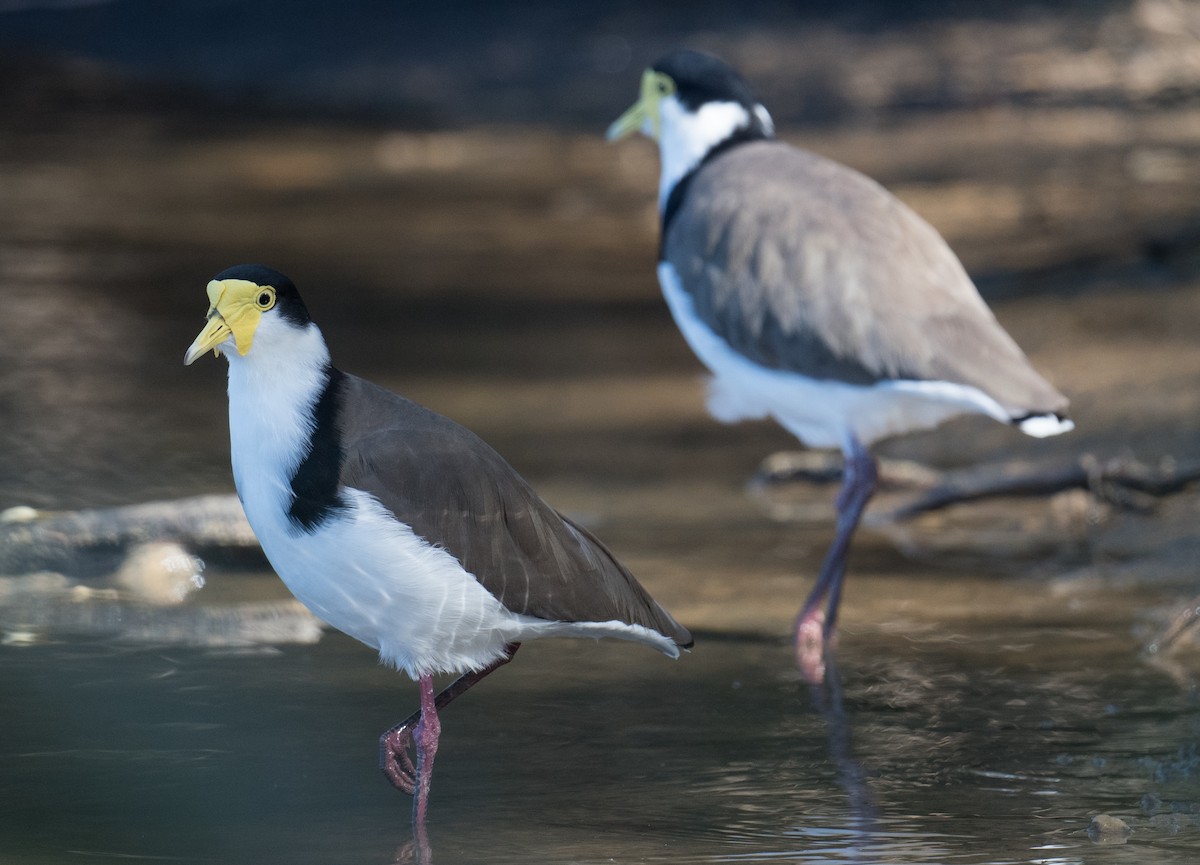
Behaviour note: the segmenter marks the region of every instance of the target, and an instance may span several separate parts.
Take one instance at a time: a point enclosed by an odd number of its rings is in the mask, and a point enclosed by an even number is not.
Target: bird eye
[[[256,299],[256,304],[259,309],[263,311],[269,310],[274,306],[276,298],[275,292],[273,288],[268,287],[262,290],[258,295]]]
[[[669,78],[665,76],[659,76],[657,80],[657,89],[660,96],[667,96],[674,92],[674,82]]]

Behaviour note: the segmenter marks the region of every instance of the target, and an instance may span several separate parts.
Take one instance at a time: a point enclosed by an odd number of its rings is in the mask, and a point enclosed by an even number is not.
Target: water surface
[[[341,364],[453,416],[497,446],[551,501],[597,531],[698,638],[695,652],[673,663],[635,646],[556,641],[524,647],[514,662],[446,711],[428,829],[435,862],[1193,863],[1200,856],[1199,711],[1186,658],[1175,672],[1148,663],[1139,647],[1173,602],[1195,591],[1198,500],[1187,494],[1145,513],[1122,513],[1088,498],[1063,522],[1064,500],[1005,502],[974,532],[944,518],[906,549],[869,530],[855,540],[837,668],[818,690],[797,675],[784,635],[830,538],[829,489],[810,490],[805,522],[777,521],[745,485],[764,455],[793,443],[771,424],[722,428],[705,416],[699,370],[672,326],[654,287],[653,165],[649,153],[527,130],[427,136],[354,129],[240,128],[181,135],[146,118],[121,117],[13,139],[0,155],[0,408],[0,506],[72,509],[230,491],[222,365],[208,358],[185,371],[180,358],[203,320],[205,281],[236,261],[266,261],[296,279]],[[0,687],[6,714],[0,741],[0,860],[18,865],[73,862],[387,863],[406,856],[409,805],[376,771],[376,736],[415,707],[416,689],[347,638],[318,630],[254,556],[205,554],[204,586],[179,603],[152,602],[109,573],[129,550],[108,550],[64,574],[0,574]],[[1190,453],[1200,431],[1200,355],[1195,338],[1200,286],[1182,258],[1174,271],[1118,266],[1060,273],[1046,294],[1006,271],[1035,245],[1041,260],[1068,260],[1080,250],[1054,233],[1077,225],[1059,211],[1034,207],[1010,237],[1012,260],[977,236],[976,260],[1003,290],[998,316],[1075,404],[1078,434],[1038,443],[989,423],[958,425],[884,448],[946,466],[992,460],[1132,451],[1149,460]],[[969,118],[897,131],[893,152],[872,133],[836,142],[879,166],[899,165],[928,203],[974,200],[964,164],[986,171],[977,125]],[[1021,194],[1091,210],[1132,233],[1153,224],[1154,190],[1139,189],[1139,223],[1086,197],[1091,186],[1040,172],[1041,156],[1007,155]],[[1084,136],[1098,163],[1064,145],[1056,157],[1083,175],[1127,146]],[[1099,844],[1086,835],[1092,815],[1120,816],[1133,830],[1126,844]],[[1155,128],[1174,144],[1190,139],[1165,121]],[[956,239],[953,207],[939,225]]]
[[[436,862],[886,862],[890,863],[1193,862],[1200,847],[1200,705],[1163,674],[1131,663],[1125,628],[1102,622],[1051,627],[1010,624],[920,635],[859,631],[845,635],[838,680],[816,689],[801,681],[781,640],[699,633],[697,651],[674,663],[634,646],[560,641],[525,646],[513,663],[446,711],[428,829]],[[408,799],[390,788],[375,767],[375,736],[415,706],[416,689],[347,638],[331,634],[315,644],[249,649],[130,645],[119,641],[60,637],[32,646],[2,648],[0,683],[11,710],[2,747],[5,861],[25,863],[157,859],[202,862],[391,862],[409,839]],[[1098,812],[1122,816],[1134,833],[1123,847],[1097,847],[1086,835],[1089,818]]]

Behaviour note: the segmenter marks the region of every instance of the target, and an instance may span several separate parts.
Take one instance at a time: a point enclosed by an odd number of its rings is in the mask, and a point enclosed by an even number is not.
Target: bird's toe
[[[380,737],[380,767],[391,784],[397,789],[410,795],[415,794],[417,773],[409,750],[413,747],[413,737],[411,728],[407,726],[399,726],[388,731]]]
[[[801,616],[797,621],[794,636],[794,645],[797,665],[807,682],[817,684],[824,680],[826,640],[825,627],[825,615],[822,610],[818,609]]]

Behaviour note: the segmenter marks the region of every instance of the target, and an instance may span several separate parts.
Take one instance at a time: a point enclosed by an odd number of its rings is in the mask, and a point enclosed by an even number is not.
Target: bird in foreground
[[[673,658],[692,645],[691,635],[657,604],[599,539],[546,504],[501,456],[469,430],[415,403],[334,367],[326,343],[289,278],[260,265],[239,265],[222,272],[209,282],[207,323],[185,354],[186,365],[213,349],[227,358],[232,469],[243,509],[269,561],[294,595],[325,622],[377,650],[382,661],[410,675],[420,686],[420,711],[381,736],[381,767],[394,786],[414,795],[414,822],[422,828],[439,734],[438,710],[511,658],[522,640],[551,636],[612,637],[641,642]],[[432,676],[457,673],[459,679],[435,697]]]
[[[680,50],[664,57],[643,73],[639,100],[607,129],[611,141],[639,131],[658,142],[661,167],[658,202],[661,219],[658,277],[672,316],[692,349],[713,374],[707,402],[710,413],[723,422],[772,417],[809,447],[842,449],[845,465],[835,539],[794,627],[800,665],[817,665],[834,634],[849,542],[876,484],[877,466],[867,447],[883,438],[933,427],[960,413],[981,413],[1039,438],[1071,430],[1066,398],[1040,376],[986,306],[956,256],[935,229],[875,181],[843,165],[775,140],[772,118],[742,78],[722,60],[697,52]]]

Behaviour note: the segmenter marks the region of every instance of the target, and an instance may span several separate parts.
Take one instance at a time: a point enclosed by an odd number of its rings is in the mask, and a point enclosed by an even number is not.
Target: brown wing
[[[976,386],[1017,415],[1064,410],[1067,400],[1041,378],[989,310],[948,245],[928,223],[874,181],[842,165],[776,141],[744,144],[712,160],[697,172],[667,230],[662,257],[674,267],[699,316],[736,350],[761,364],[810,376],[866,383],[887,379],[940,380]]]
[[[501,456],[467,429],[438,414],[361,379],[348,375],[339,402],[339,424],[344,452],[340,483],[372,494],[399,519],[427,541],[448,551],[510,610],[553,621],[620,621],[652,628],[684,647],[692,645],[691,635],[660,607],[601,542],[547,505]]]

